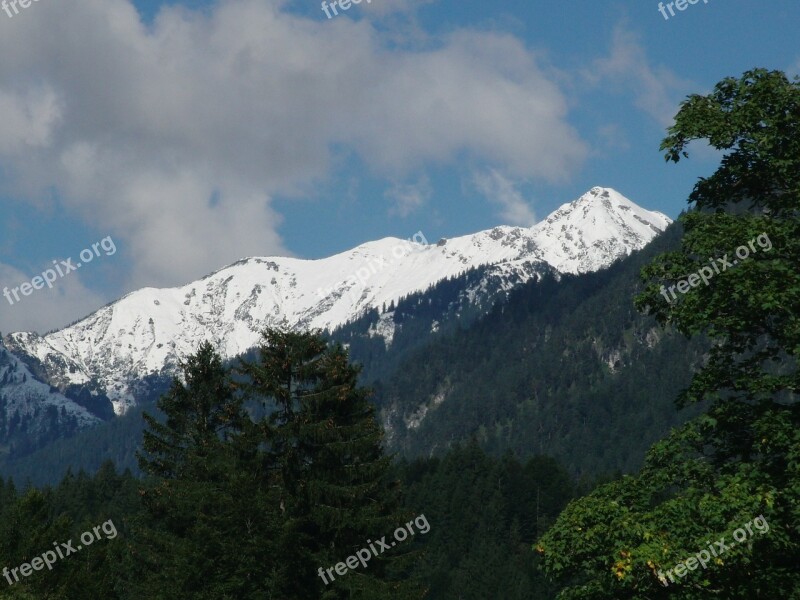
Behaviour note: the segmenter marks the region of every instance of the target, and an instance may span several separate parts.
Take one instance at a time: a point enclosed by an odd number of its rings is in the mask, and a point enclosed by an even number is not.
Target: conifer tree
[[[397,491],[388,478],[390,459],[385,456],[381,445],[382,431],[375,419],[374,409],[368,400],[369,392],[357,384],[359,369],[348,362],[347,352],[339,345],[329,347],[320,334],[267,330],[257,363],[242,365],[241,370],[251,381],[248,390],[261,396],[273,411],[259,426],[284,493],[280,503],[283,518],[280,555],[287,560],[278,588],[286,599],[325,598],[396,598],[417,597],[412,584],[402,582],[397,571],[410,556],[404,548],[396,548],[343,575],[319,576],[319,568],[327,569],[367,546],[368,541],[388,536],[408,519],[397,511]]]
[[[269,585],[263,571],[269,567],[265,561],[258,566],[248,544],[254,525],[264,520],[249,501],[246,486],[248,466],[243,465],[245,446],[240,439],[248,427],[249,420],[242,406],[242,398],[235,393],[227,371],[209,343],[205,343],[183,366],[184,383],[176,379],[168,393],[158,401],[158,407],[166,417],[164,422],[149,414],[143,415],[148,428],[144,433],[143,453],[139,454],[140,468],[156,479],[141,493],[148,516],[140,525],[132,550],[135,564],[132,597],[173,598],[265,598],[263,591]]]

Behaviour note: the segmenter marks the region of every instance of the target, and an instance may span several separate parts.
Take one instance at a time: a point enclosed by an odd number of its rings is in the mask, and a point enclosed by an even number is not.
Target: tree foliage
[[[699,180],[690,198],[694,210],[682,218],[685,231],[681,251],[664,254],[643,270],[642,277],[649,285],[636,304],[689,336],[706,335],[714,342],[706,362],[678,400],[679,406],[708,400],[708,410],[651,448],[641,473],[602,486],[569,506],[537,546],[549,575],[569,584],[559,598],[712,598],[796,597],[800,592],[800,577],[796,569],[800,555],[800,407],[797,402],[800,299],[800,137],[800,81],[790,82],[782,73],[756,70],[721,81],[710,95],[687,98],[661,147],[670,161],[688,157],[687,144],[703,139],[725,154],[715,175]],[[764,233],[771,242],[772,249],[754,253],[670,302],[661,292],[661,286],[671,286]],[[702,568],[691,569],[673,583],[664,573],[698,552],[762,515],[770,532],[743,540]]]

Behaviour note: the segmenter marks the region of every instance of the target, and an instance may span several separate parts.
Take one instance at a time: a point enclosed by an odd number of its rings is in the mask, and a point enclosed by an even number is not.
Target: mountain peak
[[[545,260],[563,272],[577,273],[596,270],[607,265],[605,258],[612,255],[623,256],[646,245],[672,222],[670,218],[659,212],[644,209],[613,189],[596,186],[576,200],[562,205],[543,221],[533,226],[533,230],[537,236],[548,241],[543,247]]]
[[[601,196],[608,197],[614,190],[610,188],[606,188],[598,186],[595,186],[589,190],[585,196],[593,196],[597,197]]]
[[[587,196],[610,196],[613,191],[614,194],[618,194],[620,193],[611,188],[605,188],[601,186],[597,185],[584,194]]]
[[[257,345],[263,328],[279,325],[307,329],[334,329],[370,311],[480,266],[490,266],[495,276],[512,287],[544,272],[581,273],[598,270],[648,243],[671,222],[665,215],[643,209],[611,188],[594,187],[579,199],[566,204],[532,228],[502,226],[430,245],[420,231],[408,240],[389,238],[368,242],[334,256],[313,260],[283,257],[250,257],[223,268],[197,281],[178,288],[137,290],[71,326],[44,336],[21,333],[8,335],[10,348],[39,362],[47,372],[49,383],[60,386],[94,380],[100,382],[119,414],[137,401],[132,392],[136,382],[149,375],[174,375],[179,361],[195,350],[201,341],[211,341],[224,357],[233,357]]]
[[[645,211],[638,205],[613,188],[595,186],[588,191],[576,200],[563,206],[574,206],[574,207],[586,205],[601,205],[610,210],[620,206],[635,207],[645,212],[653,215],[660,214],[655,211]]]

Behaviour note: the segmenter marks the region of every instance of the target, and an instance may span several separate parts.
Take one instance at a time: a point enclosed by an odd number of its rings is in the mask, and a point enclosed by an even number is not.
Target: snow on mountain
[[[501,226],[474,234],[427,244],[421,231],[410,240],[388,238],[367,243],[325,259],[309,260],[281,257],[247,258],[183,287],[164,289],[145,288],[132,293],[75,324],[45,336],[32,333],[13,333],[6,338],[10,349],[39,359],[53,386],[98,380],[120,414],[136,402],[130,384],[150,374],[175,374],[179,360],[195,350],[201,341],[209,340],[228,358],[256,346],[263,328],[278,325],[301,328],[336,328],[370,310],[480,265],[496,265],[496,271],[523,281],[536,274],[537,265],[552,267],[563,273],[579,273],[598,270],[648,243],[672,221],[661,213],[645,210],[612,189],[595,187],[576,201],[562,206],[545,220],[531,228]]]
[[[0,420],[3,426],[0,436],[4,439],[27,424],[32,425],[34,430],[28,430],[28,434],[41,433],[34,428],[44,425],[53,425],[57,422],[63,423],[71,419],[77,429],[99,424],[100,419],[78,404],[54,390],[47,384],[37,380],[23,362],[5,348],[0,340]],[[49,421],[38,417],[45,417],[50,412]]]
[[[613,189],[594,187],[576,201],[563,205],[543,221],[535,225],[532,230],[542,252],[542,259],[562,272],[577,273],[596,271],[606,266],[615,259],[643,247],[670,224],[672,220],[662,213],[645,210]]]

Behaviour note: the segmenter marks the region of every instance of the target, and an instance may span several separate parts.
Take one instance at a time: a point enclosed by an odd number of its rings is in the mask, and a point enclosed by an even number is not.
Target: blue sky
[[[154,0],[75,0],[70,5],[42,0],[11,18],[0,12],[0,219],[0,287],[14,287],[110,235],[119,249],[11,306],[0,297],[0,333],[22,329],[42,331],[64,325],[139,287],[181,285],[245,256],[279,254],[317,259],[387,235],[406,238],[421,230],[431,242],[504,224],[529,225],[596,185],[612,187],[643,206],[677,217],[696,178],[714,170],[718,156],[700,147],[688,163],[666,164],[657,147],[680,101],[689,93],[707,93],[717,81],[757,66],[798,72],[800,2],[776,0],[757,5],[749,0],[702,0],[665,21],[653,0],[546,2],[519,0],[491,3],[468,0],[367,0],[328,20],[317,1],[254,0],[161,2]]]

